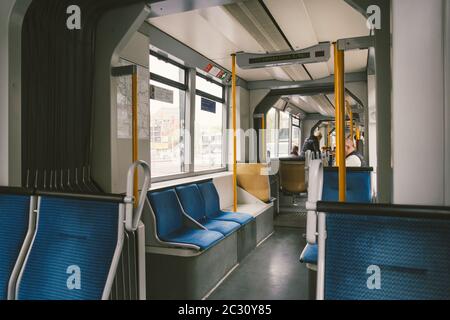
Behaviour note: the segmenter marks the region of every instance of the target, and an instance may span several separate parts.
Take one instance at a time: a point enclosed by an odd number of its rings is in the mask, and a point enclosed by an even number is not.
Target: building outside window
[[[194,130],[195,134],[194,161],[194,171],[200,171],[224,168],[223,158],[225,142],[224,128],[225,128],[224,86],[217,82],[207,79],[203,76],[197,75],[196,80],[195,118],[195,126]]]
[[[182,137],[182,133],[184,129],[184,117],[186,105],[186,70],[175,64],[162,58],[157,55],[150,54],[150,117],[151,167],[152,177],[158,177],[177,174],[184,172],[183,158],[184,154],[184,145]]]

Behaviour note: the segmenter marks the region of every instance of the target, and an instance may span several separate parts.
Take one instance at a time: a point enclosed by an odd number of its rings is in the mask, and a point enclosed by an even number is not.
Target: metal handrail
[[[127,231],[134,231],[138,228],[139,222],[141,219],[143,209],[146,199],[148,191],[150,187],[150,178],[151,174],[149,165],[144,161],[139,160],[133,163],[130,167],[128,171],[127,180],[127,187],[126,200],[127,198],[125,221],[125,226]],[[135,176],[136,169],[140,166],[144,171],[144,183],[142,187],[141,192],[138,203],[134,203],[139,199],[136,199],[134,195],[135,193],[135,184],[136,174]]]
[[[317,212],[321,212],[329,214],[344,214],[362,216],[370,216],[391,217],[408,218],[442,220],[450,220],[450,207],[438,206],[401,205],[366,203],[349,203],[329,202],[319,201],[316,205]]]

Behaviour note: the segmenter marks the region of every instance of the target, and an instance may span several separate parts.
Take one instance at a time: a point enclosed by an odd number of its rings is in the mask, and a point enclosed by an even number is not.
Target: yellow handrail
[[[336,134],[337,147],[336,150],[336,157],[338,169],[339,187],[339,202],[345,202],[346,198],[346,178],[345,155],[345,109],[344,86],[344,51],[338,49],[337,43],[334,43],[334,78],[335,90]]]
[[[232,115],[233,137],[233,211],[237,213],[237,144],[236,129],[237,131],[236,124],[236,55],[232,53]]]

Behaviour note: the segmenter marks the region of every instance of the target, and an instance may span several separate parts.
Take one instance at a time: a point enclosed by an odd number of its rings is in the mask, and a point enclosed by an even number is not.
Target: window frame
[[[161,176],[151,177],[152,183],[162,182],[223,172],[227,172],[229,167],[227,162],[228,144],[225,140],[222,146],[222,167],[220,168],[201,170],[195,171],[195,148],[193,144],[187,149],[187,144],[192,144],[193,137],[195,137],[195,122],[195,118],[196,96],[203,97],[219,103],[222,108],[222,128],[224,138],[228,125],[228,100],[227,96],[229,89],[225,84],[214,80],[200,73],[194,68],[190,68],[153,50],[150,49],[148,53],[165,62],[176,66],[184,70],[185,75],[184,79],[184,83],[175,81],[160,75],[149,72],[150,76],[149,82],[154,81],[176,88],[185,92],[185,103],[181,111],[184,116],[181,120],[183,124],[181,130],[189,130],[191,137],[191,142],[187,141],[183,134],[179,137],[184,139],[183,140],[185,155],[181,154],[181,170],[185,170],[184,172],[165,175]],[[197,89],[195,79],[198,76],[210,82],[222,87],[222,97],[220,98]],[[192,163],[188,165],[184,161],[188,158],[192,159]],[[150,151],[153,145],[150,140]],[[152,165],[150,167],[152,172]]]
[[[220,98],[216,96],[210,94],[196,88],[195,89],[196,95],[207,98],[207,99],[212,100],[219,103],[225,104],[225,85],[206,76],[202,74],[197,72],[196,75],[197,76],[206,80],[207,81],[222,87],[222,97]]]
[[[185,66],[155,51],[151,50],[150,49],[149,54],[166,63],[171,64],[183,70],[184,72],[184,83],[176,81],[154,73],[150,72],[150,79],[176,88],[180,90],[187,91],[188,89],[189,69]]]

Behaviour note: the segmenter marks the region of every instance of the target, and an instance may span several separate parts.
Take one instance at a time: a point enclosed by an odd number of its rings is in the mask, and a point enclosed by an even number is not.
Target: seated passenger
[[[346,161],[346,167],[362,167],[364,163],[363,157],[356,149],[353,141],[351,138],[347,138],[345,142],[345,154],[346,158],[345,163]]]
[[[298,150],[299,152],[299,147],[297,146],[293,146],[292,150],[290,154],[290,156],[294,157],[298,157],[299,155]]]

